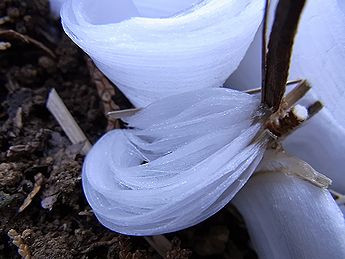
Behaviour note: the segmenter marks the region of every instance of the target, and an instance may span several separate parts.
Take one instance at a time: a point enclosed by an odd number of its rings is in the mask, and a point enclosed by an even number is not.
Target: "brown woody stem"
[[[278,110],[282,99],[284,95],[287,81],[291,55],[293,46],[294,39],[297,29],[299,20],[306,0],[280,0],[276,9],[274,22],[270,36],[267,55],[266,58],[265,83],[262,89],[262,103],[264,104],[274,112]]]

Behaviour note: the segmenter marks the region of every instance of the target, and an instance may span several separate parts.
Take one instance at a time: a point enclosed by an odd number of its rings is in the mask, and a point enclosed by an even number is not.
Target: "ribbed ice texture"
[[[262,18],[264,0],[208,0],[202,1],[190,0],[185,2],[181,1],[136,1],[132,2],[122,0],[117,8],[117,2],[110,0],[97,1],[89,0],[67,0],[62,10],[61,15],[63,26],[66,32],[85,52],[89,54],[101,71],[117,85],[132,102],[136,107],[143,107],[158,99],[171,95],[198,89],[222,86],[226,79],[237,67],[254,37]],[[165,17],[169,18],[147,18],[150,17]]]
[[[295,176],[285,174],[276,171],[260,173],[251,178],[233,200],[234,203],[244,218],[254,247],[260,259],[289,259],[293,258],[304,259],[323,259],[328,258],[337,259],[341,259],[345,258],[345,223],[342,213],[329,192]]]
[[[178,14],[191,8],[192,6],[202,2],[204,0],[133,0],[133,2],[137,8],[139,12],[140,16],[146,17],[157,18],[166,18]]]
[[[175,231],[197,224],[215,213],[228,203],[249,178],[262,157],[268,137],[264,136],[253,141],[262,128],[260,123],[253,122],[259,115],[257,109],[259,102],[258,98],[239,92],[222,88],[215,88],[194,91],[166,98],[152,104],[135,115],[126,119],[131,130],[115,130],[102,137],[94,146],[87,156],[83,168],[83,186],[87,199],[101,223],[114,231],[131,235],[153,235]]]
[[[338,192],[345,193],[345,176],[344,172],[345,164],[345,130],[335,118],[333,114],[326,107],[317,115],[313,118],[302,128],[293,133],[285,142],[286,149],[312,164],[313,167],[333,180],[331,188],[338,191]],[[310,94],[308,95],[313,98],[307,98],[306,101],[315,100],[315,95]],[[339,101],[345,104],[345,99],[340,98]]]
[[[306,79],[312,84],[312,93],[307,94],[314,100],[320,99],[326,107],[306,125],[297,131],[285,141],[286,147],[290,152],[308,162],[316,169],[334,180],[332,187],[340,192],[345,192],[345,176],[343,168],[345,168],[345,66],[345,5],[343,0],[309,0],[306,4],[295,41],[290,73],[290,79]],[[259,32],[238,69],[231,77],[228,83],[231,87],[242,90],[254,87],[260,86],[260,69],[261,59],[260,54],[261,36]],[[271,1],[274,5],[277,1]],[[253,74],[258,76],[253,78]]]
[[[345,173],[344,175],[345,161],[344,157],[345,151],[345,37],[345,9],[341,9],[339,3],[344,0],[315,0],[308,1],[299,31],[296,44],[294,48],[291,72],[291,77],[307,78],[313,87],[313,91],[325,105],[325,109],[307,125],[288,139],[287,144],[287,149],[293,151],[296,155],[310,163],[321,172],[327,175],[334,180],[332,187],[341,192],[345,192]]]

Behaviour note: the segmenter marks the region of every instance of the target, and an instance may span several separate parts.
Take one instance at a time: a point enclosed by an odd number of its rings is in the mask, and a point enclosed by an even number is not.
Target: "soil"
[[[107,105],[97,89],[94,75],[88,64],[88,59],[84,53],[65,36],[58,20],[54,20],[50,15],[48,0],[0,0],[0,64],[0,258],[161,258],[142,237],[130,237],[117,234],[103,227],[94,216],[84,197],[81,185],[81,168],[84,158],[81,154],[80,145],[72,145],[61,128],[45,106],[49,90],[54,87],[92,144],[110,127],[103,110]],[[166,258],[257,258],[249,245],[249,238],[242,219],[233,207],[230,205],[219,213],[200,225],[165,236],[174,244],[172,250],[167,253]],[[111,102],[122,108],[127,108],[131,105],[115,87],[111,97]]]

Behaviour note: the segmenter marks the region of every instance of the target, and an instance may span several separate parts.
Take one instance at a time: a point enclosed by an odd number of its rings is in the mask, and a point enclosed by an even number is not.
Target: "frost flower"
[[[275,139],[278,135],[284,137],[289,133],[278,127],[288,117],[297,124],[288,126],[294,128],[310,117],[306,108],[290,103],[277,118],[266,108],[260,105],[259,97],[224,88],[218,88],[237,67],[261,22],[264,1],[233,1],[213,0],[180,2],[165,4],[154,1],[133,2],[127,1],[115,8],[114,3],[105,0],[98,4],[85,0],[77,1],[67,0],[62,11],[62,22],[67,34],[86,52],[90,55],[96,64],[126,95],[138,107],[146,107],[134,115],[123,119],[127,124],[127,129],[112,131],[99,140],[87,156],[83,169],[83,185],[88,201],[99,220],[106,226],[115,231],[132,235],[153,235],[175,231],[194,225],[214,214],[229,202],[237,194],[234,202],[244,215],[257,250],[262,258],[344,258],[345,227],[344,220],[330,193],[324,189],[330,182],[305,162],[284,153]],[[309,47],[304,40],[297,40],[297,49],[292,60],[296,64],[302,60],[308,60],[302,68],[293,70],[291,75],[309,79],[319,68],[314,61],[315,56],[303,56],[303,48]],[[321,62],[335,85],[342,81],[336,69],[325,61],[326,53],[331,53],[333,58],[338,58],[333,52],[333,45],[326,40],[315,43],[322,50]],[[312,8],[325,2],[320,1],[310,1],[301,27],[314,23],[323,30],[325,18],[322,14],[322,8]],[[341,15],[335,10],[336,0],[329,0],[333,5],[326,8],[328,14]],[[329,140],[333,134],[319,126],[313,130],[318,133],[324,132]],[[323,91],[317,84],[322,81],[311,79],[316,86],[315,92]],[[239,192],[256,169],[256,173],[245,188]],[[343,96],[342,88],[332,88],[339,96]],[[343,27],[335,25],[335,32],[343,32]],[[249,69],[239,79],[249,78]],[[276,144],[276,153],[269,149],[271,144]],[[331,237],[336,239],[333,246],[329,245]],[[331,123],[330,117],[319,117]],[[340,163],[339,156],[334,155],[335,161]],[[332,153],[324,146],[328,156]],[[280,230],[286,233],[281,239]],[[308,148],[312,141],[302,146]],[[237,75],[243,71],[243,67],[237,71]],[[323,70],[318,76],[325,75]],[[310,30],[313,36],[316,30]]]

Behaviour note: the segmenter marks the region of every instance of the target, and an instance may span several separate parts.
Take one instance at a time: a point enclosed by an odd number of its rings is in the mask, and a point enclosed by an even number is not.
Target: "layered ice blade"
[[[125,130],[115,130],[107,134],[96,143],[85,160],[83,170],[83,181],[84,191],[90,204],[100,221],[109,228],[118,232],[133,235],[153,235],[175,231],[197,224],[215,213],[228,203],[249,178],[262,158],[269,136],[258,137],[263,130],[258,115],[259,98],[232,90],[219,88],[189,92],[185,94],[191,97],[192,103],[186,110],[172,109],[166,103],[174,103],[178,106],[184,102],[183,94],[172,96],[152,104],[146,109],[158,111],[159,115],[152,114],[144,109],[127,119],[132,128]],[[221,120],[215,120],[213,116],[220,113],[219,106],[233,116],[223,116]],[[155,119],[153,124],[148,123],[150,115]],[[179,131],[179,125],[184,124],[183,131]],[[203,118],[201,125],[196,118]],[[141,128],[133,127],[140,124]],[[160,128],[163,124],[165,129]]]
[[[101,19],[97,21],[88,19],[91,14],[95,16],[99,15],[86,4],[87,0],[74,1],[67,0],[61,12],[62,23],[65,30],[72,40],[88,53],[102,72],[119,87],[135,106],[143,107],[158,99],[172,95],[193,90],[221,86],[229,75],[234,71],[243,57],[261,22],[264,2],[260,0],[230,1],[222,0],[189,1],[182,4],[182,0],[175,3],[167,1],[164,8],[170,8],[175,12],[178,5],[181,9],[181,13],[164,18],[137,17],[119,22]],[[115,2],[108,0],[103,0],[104,4],[103,9],[115,5],[106,2]],[[155,1],[144,1],[143,5],[154,7]],[[139,16],[142,6],[138,4]]]

